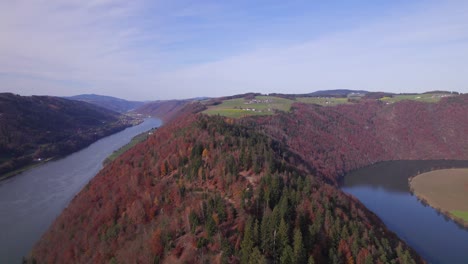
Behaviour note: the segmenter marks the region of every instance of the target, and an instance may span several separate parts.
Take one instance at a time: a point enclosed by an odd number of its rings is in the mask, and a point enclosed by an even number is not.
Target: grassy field
[[[124,153],[137,144],[144,141],[148,138],[149,134],[150,133],[154,132],[154,129],[146,132],[144,132],[132,138],[132,140],[127,144],[115,151],[108,157],[105,159],[103,163],[106,164],[113,161],[114,160]]]
[[[461,224],[468,226],[468,169],[447,169],[445,170],[438,170],[421,174],[411,179],[410,183],[410,187],[417,197],[426,202],[433,207],[439,210],[455,220],[462,219]]]
[[[449,212],[451,213],[457,217],[462,219],[466,222],[468,222],[468,211],[457,211],[456,210]]]
[[[340,104],[348,103],[347,98],[331,98],[309,97],[301,97],[294,100],[271,96],[258,96],[253,100],[249,100],[242,98],[227,100],[223,101],[220,105],[210,106],[203,112],[210,115],[218,115],[235,118],[258,115],[271,115],[275,113],[275,111],[282,111],[287,112],[291,110],[291,105],[295,102],[299,102],[311,104],[317,104],[325,106],[332,106]]]
[[[309,104],[315,104],[325,106],[335,106],[341,104],[349,104],[348,98],[322,97],[299,97],[294,100],[271,96],[257,96],[254,100],[250,100],[242,98],[227,100],[218,105],[210,106],[204,112],[205,114],[214,115],[218,115],[235,118],[239,118],[248,116],[263,115],[271,115],[275,113],[275,111],[283,111],[287,112],[291,110],[291,105],[295,102],[299,102]],[[450,94],[438,93],[430,93],[426,94],[402,95],[395,95],[392,97],[385,97],[380,99],[382,102],[393,103],[405,100],[409,100],[432,103],[440,101],[442,97],[451,96]]]
[[[332,106],[340,104],[345,104],[349,103],[347,98],[319,97],[300,97],[296,99],[299,102],[311,104],[316,104],[326,106]]]
[[[392,97],[385,97],[379,100],[390,103],[393,103],[405,100],[412,100],[416,101],[434,103],[440,101],[441,98],[451,95],[446,94],[428,93],[430,94],[425,94],[405,95],[395,95]]]
[[[254,98],[256,99],[249,100],[242,98],[227,100],[223,101],[223,103],[213,106],[211,106],[203,112],[210,115],[220,115],[229,117],[238,118],[247,116],[260,115],[272,115],[276,111],[283,111],[287,112],[290,110],[291,106],[294,101],[288,99],[276,97],[268,96],[258,96]]]

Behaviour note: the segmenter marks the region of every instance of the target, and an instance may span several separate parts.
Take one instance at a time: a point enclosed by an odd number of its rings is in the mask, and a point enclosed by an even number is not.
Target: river
[[[430,170],[448,168],[468,168],[468,161],[393,161],[380,163],[354,171],[345,176],[342,187],[344,191],[355,196],[369,209],[379,216],[388,227],[411,246],[424,258],[430,263],[468,264],[468,230],[464,229],[429,206],[423,204],[409,192],[408,178]]]
[[[161,120],[149,118],[140,124],[99,140],[87,147],[64,158],[50,162],[8,179],[0,182],[0,263],[21,263],[22,257],[28,254],[34,245],[71,200],[99,171],[102,167],[102,162],[114,151],[126,144],[135,136],[150,129],[161,125]]]

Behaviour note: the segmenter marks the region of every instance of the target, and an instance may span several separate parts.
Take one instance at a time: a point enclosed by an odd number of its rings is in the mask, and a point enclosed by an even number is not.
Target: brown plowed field
[[[418,175],[410,180],[410,185],[411,189],[417,197],[426,202],[433,207],[445,213],[450,217],[453,218],[450,212],[457,211],[468,212],[468,169],[448,169],[444,170],[438,170]],[[465,225],[467,224],[465,220]]]

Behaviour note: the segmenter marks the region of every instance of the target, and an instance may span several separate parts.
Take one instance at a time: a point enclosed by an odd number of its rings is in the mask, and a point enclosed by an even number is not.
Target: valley
[[[0,226],[0,264],[127,264],[468,264],[468,25],[468,1],[186,1],[133,1],[111,0],[71,1],[16,1],[0,1]]]
[[[144,142],[127,151],[105,167],[71,203],[33,250],[31,259],[47,259],[51,262],[100,262],[136,259],[142,262],[160,262],[167,263],[189,261],[249,262],[251,257],[266,261],[303,258],[316,263],[346,261],[385,263],[390,260],[401,263],[423,262],[407,243],[416,247],[424,257],[433,258],[406,236],[401,240],[355,198],[347,195],[339,189],[339,183],[348,172],[379,162],[391,160],[405,160],[466,159],[468,143],[460,133],[466,129],[468,106],[465,95],[440,98],[438,102],[423,102],[405,100],[388,104],[377,99],[367,99],[328,106],[300,102],[284,99],[282,106],[290,102],[290,107],[271,114],[242,117],[203,112],[213,106],[213,100],[188,103],[171,119]],[[214,105],[228,110],[252,100],[266,108],[274,103],[275,98],[248,94],[220,99]],[[281,248],[268,243],[274,230],[286,230]],[[73,243],[63,243],[72,233],[74,238]],[[50,244],[61,250],[50,251]],[[360,241],[358,234],[367,234]],[[403,182],[409,191],[407,178]],[[296,241],[316,241],[311,244]]]
[[[307,260],[319,263],[334,260],[352,258],[362,262],[385,262],[399,259],[405,263],[422,262],[411,249],[383,226],[375,215],[366,211],[360,203],[349,198],[335,187],[324,182],[322,178],[313,176],[311,168],[281,143],[271,139],[252,126],[237,124],[223,118],[189,114],[181,117],[160,128],[146,141],[128,151],[104,168],[68,206],[33,250],[31,258],[51,262],[95,262],[120,261],[131,259],[146,263],[156,261],[168,262],[189,261],[202,262],[209,261],[246,262],[250,259],[271,260],[284,258]],[[284,231],[276,243],[274,234],[278,227]],[[73,240],[66,240],[72,234]]]
[[[366,202],[366,198],[345,185],[344,190],[356,196],[360,201],[339,189],[348,172],[384,161],[401,160],[428,160],[430,170],[446,167],[433,160],[440,159],[467,160],[468,143],[461,134],[467,129],[468,98],[464,95],[439,96],[433,101],[420,101],[414,97],[388,102],[384,94],[367,93],[360,98],[336,97],[307,97],[295,95],[274,95],[248,94],[214,99],[150,102],[133,111],[134,116],[160,116],[166,123],[159,129],[141,134],[125,146],[115,151],[106,161],[105,167],[81,190],[49,228],[27,258],[28,262],[119,262],[134,258],[144,263],[151,262],[173,263],[194,260],[201,263],[206,261],[244,263],[258,259],[262,262],[279,261],[306,261],[318,263],[352,261],[358,263],[423,263],[423,258],[432,261],[437,258],[427,252],[429,245],[418,244],[415,232],[412,240],[376,207]],[[276,247],[276,236],[270,236],[279,230],[283,233]],[[455,214],[463,216],[464,208],[452,208]],[[398,183],[409,193],[408,180]],[[414,197],[409,196],[414,207],[422,206]],[[395,176],[387,174],[386,179],[391,182]],[[243,108],[256,107],[254,112]],[[434,98],[432,93],[424,98]],[[69,244],[66,237],[73,237]]]
[[[145,102],[135,101],[130,101],[114,97],[92,94],[83,94],[74,96],[66,97],[67,99],[86,102],[100,107],[114,111],[120,113],[127,113],[138,108],[145,104]]]
[[[130,127],[124,130],[99,140],[89,146],[63,158],[46,163],[31,169],[20,174],[0,182],[0,240],[0,263],[21,263],[22,259],[29,253],[33,246],[46,231],[54,220],[63,210],[78,192],[84,188],[87,184],[99,171],[103,167],[102,163],[113,151],[118,149],[128,142],[135,136],[158,126],[162,123],[157,119],[148,119],[138,125]]]
[[[0,181],[51,160],[63,157],[87,146],[99,139],[122,130],[141,121],[137,119],[86,103],[68,100],[56,97],[40,96],[25,97],[7,93],[1,93],[0,99]]]

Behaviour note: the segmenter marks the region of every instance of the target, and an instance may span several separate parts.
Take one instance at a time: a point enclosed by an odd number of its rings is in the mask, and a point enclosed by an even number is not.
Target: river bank
[[[161,121],[157,119],[147,119],[142,123],[99,140],[79,151],[57,160],[53,160],[10,178],[0,182],[0,234],[0,263],[21,263],[21,258],[27,255],[36,242],[79,191],[101,170],[103,161],[116,150],[126,144],[135,136],[161,125]]]
[[[445,169],[443,170],[437,170],[417,175],[408,179],[411,193],[417,197],[422,203],[430,206],[448,218],[449,218],[464,228],[468,228],[468,169]]]
[[[359,199],[363,204],[380,218],[390,230],[394,232],[418,252],[429,263],[451,264],[456,263],[465,263],[468,258],[468,252],[465,247],[468,243],[468,230],[463,228],[431,207],[422,203],[410,192],[409,179],[422,173],[438,169],[457,168],[468,168],[468,161],[440,160],[422,160],[418,161],[390,161],[376,164],[356,170],[344,176],[342,190]]]

